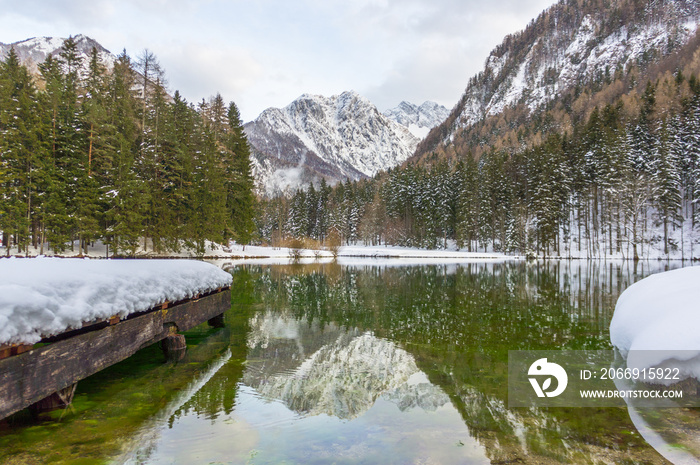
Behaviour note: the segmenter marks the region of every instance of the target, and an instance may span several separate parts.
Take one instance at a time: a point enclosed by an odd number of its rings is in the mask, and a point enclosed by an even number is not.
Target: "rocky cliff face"
[[[429,130],[443,122],[449,116],[449,110],[443,106],[431,101],[427,101],[419,106],[403,100],[397,107],[385,111],[383,114],[392,120],[408,128],[412,134],[420,139],[424,138],[428,134]]]
[[[412,155],[418,142],[408,129],[385,116],[368,100],[354,92],[345,92],[331,97],[305,94],[283,109],[273,108],[264,111],[256,120],[245,125],[245,130],[253,152],[253,162],[256,180],[261,191],[270,195],[287,189],[299,187],[303,183],[324,178],[331,184],[344,179],[356,180],[373,176],[378,172],[398,165]]]

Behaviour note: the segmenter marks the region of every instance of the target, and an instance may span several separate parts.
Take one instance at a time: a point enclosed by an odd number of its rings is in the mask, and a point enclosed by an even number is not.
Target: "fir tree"
[[[230,213],[229,220],[234,237],[239,243],[246,244],[251,241],[255,227],[254,220],[255,199],[253,194],[254,186],[250,156],[250,150],[240,117],[239,111],[235,103],[231,102],[228,107],[227,116],[228,124],[226,144],[226,149],[230,156],[225,166],[226,198],[226,208]]]

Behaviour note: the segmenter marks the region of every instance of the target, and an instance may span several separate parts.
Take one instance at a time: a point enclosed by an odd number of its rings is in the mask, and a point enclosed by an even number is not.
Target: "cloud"
[[[298,0],[291,2],[280,0],[152,0],[93,0],[89,2],[74,0],[26,0],[5,5],[10,0],[0,0],[0,8],[7,12],[0,16],[0,42],[11,42],[35,36],[60,36],[82,33],[89,35],[115,53],[125,48],[133,57],[146,47],[157,55],[173,90],[178,89],[191,102],[219,92],[227,99],[237,101],[244,119],[251,120],[269,106],[282,107],[303,93],[330,95],[353,89],[365,95],[383,110],[405,100],[421,103],[425,100],[434,100],[449,107],[457,102],[470,77],[480,71],[489,52],[505,35],[519,30],[555,0],[502,0],[494,3],[480,0]]]
[[[472,0],[386,0],[382,1],[367,1],[355,11],[353,20],[358,31],[370,31],[376,35],[372,40],[380,47],[386,47],[387,67],[381,79],[363,89],[365,94],[382,109],[396,105],[402,100],[408,100],[418,104],[427,99],[436,101],[449,107],[453,106],[461,95],[470,77],[480,71],[489,52],[508,34],[523,29],[531,19],[554,2],[550,0],[484,2]]]
[[[208,43],[185,43],[170,47],[160,56],[161,63],[169,63],[166,73],[169,78],[170,86],[173,90],[180,90],[181,94],[191,102],[195,102],[219,92],[228,100],[234,99],[253,86],[263,74],[263,67],[249,51],[236,46],[224,45],[212,47]],[[179,59],[188,56],[187,60]]]
[[[31,18],[37,22],[59,23],[76,24],[94,22],[101,22],[112,16],[116,11],[115,3],[108,0],[95,0],[88,2],[77,0],[51,1],[32,0],[24,0],[17,2],[11,2],[13,6],[4,5],[0,4],[0,8],[5,12],[10,10],[14,15]],[[10,1],[3,1],[2,3],[10,3]]]

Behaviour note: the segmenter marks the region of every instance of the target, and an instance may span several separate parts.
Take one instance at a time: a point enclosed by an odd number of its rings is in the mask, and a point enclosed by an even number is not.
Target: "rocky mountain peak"
[[[414,135],[420,139],[426,136],[429,130],[443,122],[449,116],[449,110],[443,106],[431,101],[427,101],[419,106],[403,100],[398,106],[385,111],[384,115],[402,125],[407,127]]]
[[[418,142],[408,129],[383,115],[369,100],[353,91],[348,91],[329,97],[318,95],[304,94],[282,109],[273,108],[265,110],[256,120],[245,125],[245,130],[252,149],[254,170],[260,191],[269,195],[298,187],[307,182],[319,182],[322,177],[331,184],[341,180],[356,180],[373,176],[378,172],[398,165],[412,155]]]
[[[492,134],[503,134],[509,131],[518,132],[512,115],[522,115],[521,120],[527,122],[530,115],[557,104],[563,96],[574,100],[585,89],[590,88],[590,93],[619,73],[628,73],[634,68],[637,76],[642,75],[648,66],[677,51],[694,37],[700,23],[700,2],[696,0],[620,0],[610,1],[588,0],[562,0],[543,12],[522,31],[508,36],[494,49],[486,60],[484,69],[470,80],[462,97],[443,124],[433,130],[420,145],[417,151],[418,157],[450,145],[467,145],[478,139],[485,148],[494,144],[479,127],[491,118],[503,120],[503,124],[496,122]],[[511,120],[500,116],[509,113]],[[570,111],[565,104],[561,111]]]

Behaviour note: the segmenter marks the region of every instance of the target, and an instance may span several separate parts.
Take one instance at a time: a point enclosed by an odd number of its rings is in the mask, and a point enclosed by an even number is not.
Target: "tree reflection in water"
[[[265,372],[253,365],[243,378],[263,396],[282,400],[292,409],[305,414],[323,413],[349,419],[366,411],[377,397],[391,398],[406,387],[396,387],[414,372],[425,374],[435,398],[446,395],[459,412],[472,437],[482,444],[492,462],[594,462],[665,463],[664,459],[651,449],[637,432],[626,409],[507,409],[507,350],[566,349],[610,349],[608,327],[618,295],[633,282],[653,272],[664,270],[668,265],[639,264],[636,271],[629,263],[578,262],[536,263],[476,263],[449,266],[393,267],[380,266],[346,267],[335,264],[294,266],[251,267],[233,272],[256,274],[257,295],[261,296],[260,312],[251,319],[251,355],[270,370]],[[659,433],[674,436],[674,443],[684,446],[696,455],[697,411],[685,411],[687,423]],[[367,343],[368,334],[386,352],[374,361],[376,369],[391,365],[396,369],[380,381],[356,347]],[[277,328],[299,322],[293,338],[267,332],[267,342],[260,344],[261,334],[274,325],[263,321],[277,318]],[[347,378],[365,373],[365,393],[348,387]],[[279,370],[259,361],[273,359]],[[269,341],[289,346],[289,353]],[[367,347],[366,353],[383,352]]]
[[[685,453],[673,455],[695,460],[700,454],[697,409],[649,410],[630,413],[625,409],[581,408],[507,409],[507,365],[509,349],[610,349],[608,328],[617,297],[631,283],[669,266],[661,263],[639,264],[582,261],[524,262],[512,261],[433,266],[345,265],[332,264],[258,266],[244,265],[233,268],[232,308],[226,315],[227,328],[217,330],[201,327],[189,333],[187,358],[176,365],[152,362],[158,348],[151,348],[79,384],[74,409],[57,422],[34,423],[21,415],[0,428],[0,463],[70,463],[81,460],[142,463],[350,463],[668,463],[638,432],[635,425],[647,425],[643,434],[661,450],[682,449]]]

